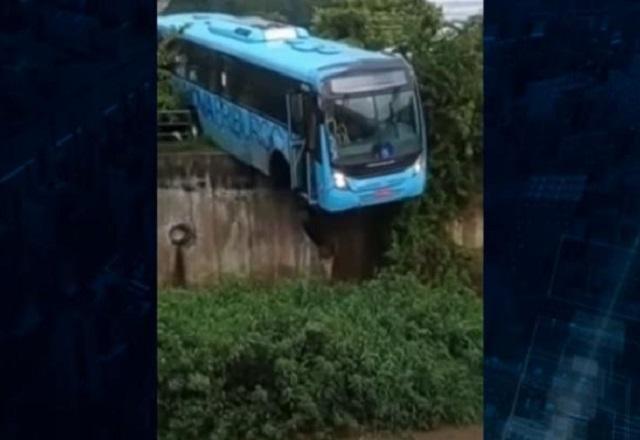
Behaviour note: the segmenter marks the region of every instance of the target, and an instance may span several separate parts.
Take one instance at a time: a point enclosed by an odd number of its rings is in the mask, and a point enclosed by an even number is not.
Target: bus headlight
[[[337,171],[333,173],[334,182],[337,188],[342,189],[346,188],[347,184],[346,177],[343,173]]]
[[[420,155],[414,164],[413,167],[414,172],[417,174],[422,173],[420,172],[424,171],[425,165],[423,158],[423,155]]]

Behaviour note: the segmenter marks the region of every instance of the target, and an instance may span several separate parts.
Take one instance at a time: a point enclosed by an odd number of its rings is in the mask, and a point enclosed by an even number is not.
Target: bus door
[[[318,156],[319,147],[317,143],[317,129],[318,123],[314,97],[309,93],[294,93],[287,96],[289,143],[289,160],[291,175],[291,187],[306,199],[308,203],[312,205],[316,203],[316,189],[314,167],[314,158]]]

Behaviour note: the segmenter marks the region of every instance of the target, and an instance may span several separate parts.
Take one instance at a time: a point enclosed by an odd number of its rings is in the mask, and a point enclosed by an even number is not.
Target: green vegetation
[[[482,395],[482,339],[481,302],[462,285],[453,283],[439,288],[427,288],[412,277],[383,277],[357,286],[330,286],[294,282],[268,287],[241,282],[230,282],[202,292],[165,291],[159,295],[158,350],[159,438],[169,440],[208,439],[279,439],[302,433],[324,434],[333,439],[336,432],[378,429],[427,429],[445,423],[469,423],[480,419]]]
[[[168,38],[158,44],[157,53],[157,110],[173,110],[180,107],[179,99],[173,91],[170,82],[170,71],[168,67],[170,65],[172,54],[168,47],[174,39]]]
[[[448,275],[468,279],[479,270],[478,257],[455,246],[444,228],[475,198],[480,198],[482,191],[483,139],[482,122],[483,97],[482,78],[482,23],[478,20],[469,22],[464,28],[447,28],[446,36],[434,36],[428,43],[412,45],[409,50],[413,53],[413,63],[420,78],[422,95],[429,121],[430,132],[429,149],[430,171],[428,192],[421,200],[407,206],[395,225],[393,245],[389,254],[392,269],[402,272],[410,271],[417,274],[424,282],[438,283]]]

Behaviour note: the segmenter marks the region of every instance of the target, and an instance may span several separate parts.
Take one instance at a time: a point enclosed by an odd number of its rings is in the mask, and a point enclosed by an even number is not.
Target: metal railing
[[[192,141],[197,137],[197,133],[194,129],[194,123],[191,112],[187,110],[165,110],[157,112],[157,142],[161,144],[172,144]]]

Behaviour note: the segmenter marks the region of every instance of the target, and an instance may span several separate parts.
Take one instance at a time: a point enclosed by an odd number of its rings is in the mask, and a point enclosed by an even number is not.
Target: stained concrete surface
[[[289,191],[276,191],[268,186],[268,181],[225,155],[213,153],[160,154],[158,161],[158,219],[157,228],[158,250],[158,281],[160,285],[182,284],[203,285],[229,275],[265,279],[273,279],[290,276],[327,277],[327,271],[318,249],[305,233],[294,198]],[[190,236],[182,246],[175,243],[176,228],[185,228]]]

